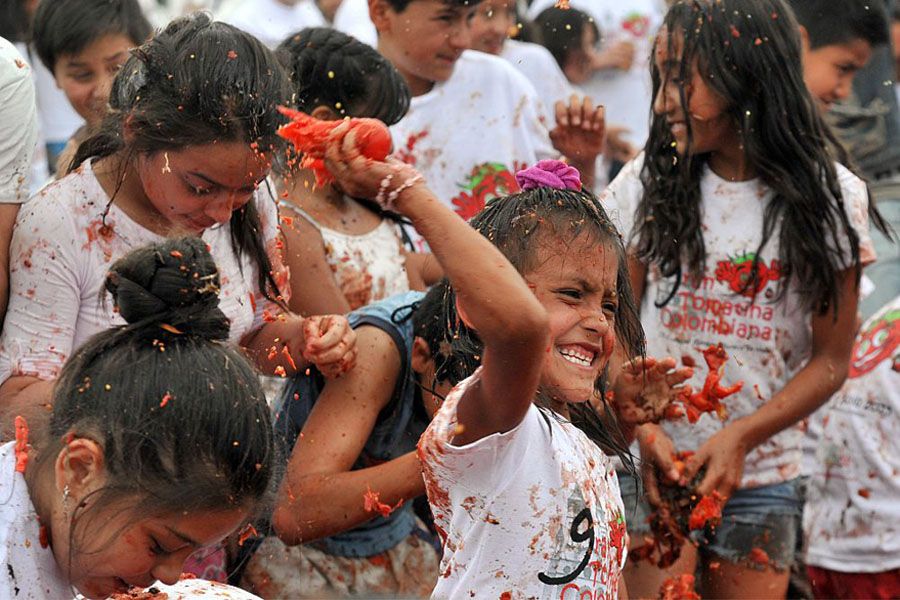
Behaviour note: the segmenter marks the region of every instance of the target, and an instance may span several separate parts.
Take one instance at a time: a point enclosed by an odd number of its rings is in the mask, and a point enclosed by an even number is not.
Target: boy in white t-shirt
[[[811,473],[804,516],[804,529],[807,541],[807,571],[814,595],[818,598],[864,597],[869,598],[900,598],[900,434],[900,295],[865,323],[854,345],[848,378],[841,389],[823,410],[822,431],[818,447],[818,468]]]
[[[255,36],[272,50],[288,36],[308,27],[327,26],[325,18],[313,0],[241,0],[234,10],[223,15],[223,20]]]
[[[512,173],[519,167],[563,153],[592,185],[595,159],[602,149],[604,121],[602,110],[573,98],[571,106],[557,105],[557,124],[551,133],[542,120],[540,102],[532,85],[502,58],[467,50],[472,44],[470,23],[478,3],[465,0],[369,0],[370,16],[379,33],[378,48],[404,76],[413,96],[408,115],[392,128],[396,152],[423,174],[438,198],[466,219],[476,214],[490,198],[507,194],[517,189]]]

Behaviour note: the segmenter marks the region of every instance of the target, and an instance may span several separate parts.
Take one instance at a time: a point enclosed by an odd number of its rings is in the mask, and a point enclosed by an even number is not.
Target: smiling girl
[[[281,310],[288,277],[278,254],[277,218],[274,202],[256,189],[269,172],[269,157],[277,148],[277,106],[289,96],[286,79],[272,54],[251,36],[202,14],[175,21],[132,55],[114,82],[110,102],[112,110],[100,131],[81,145],[75,159],[78,168],[45,190],[20,214],[11,248],[11,299],[0,346],[0,410],[9,417],[22,413],[34,424],[45,417],[52,384],[66,358],[91,335],[121,321],[121,317],[98,299],[108,265],[134,248],[182,233],[203,236],[222,273],[222,309],[231,322],[229,339],[249,350],[263,372],[292,374],[309,359],[333,376],[349,368],[355,356],[354,336],[343,317],[316,317],[305,320]]]
[[[641,315],[650,352],[700,359],[697,348],[720,342],[733,359],[723,368],[725,381],[744,381],[743,390],[725,400],[728,415],[703,414],[695,424],[681,418],[662,427],[644,426],[639,433],[646,486],[651,503],[659,504],[659,484],[690,486],[697,495],[717,493],[726,498],[721,525],[705,535],[699,548],[686,543],[671,573],[636,566],[629,577],[630,590],[640,596],[653,596],[666,575],[693,573],[699,560],[704,597],[779,597],[785,593],[794,552],[799,511],[800,422],[839,388],[846,375],[855,330],[860,269],[875,259],[868,230],[869,207],[865,184],[835,160],[833,139],[804,84],[796,22],[782,0],[684,0],[672,5],[656,40],[653,65],[654,114],[645,153],[631,162],[611,185],[605,200],[618,213],[629,241],[631,278],[638,297],[643,299]],[[680,476],[672,460],[675,451],[695,451]],[[628,522],[631,534],[643,533],[640,518]]]

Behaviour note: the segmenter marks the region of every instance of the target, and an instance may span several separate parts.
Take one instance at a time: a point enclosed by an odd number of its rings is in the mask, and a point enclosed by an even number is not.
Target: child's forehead
[[[619,258],[612,240],[604,240],[585,232],[575,237],[569,237],[548,235],[538,236],[534,252],[529,278],[536,277],[557,280],[569,280],[583,283],[584,287],[593,288],[608,287],[611,283],[614,288]]]

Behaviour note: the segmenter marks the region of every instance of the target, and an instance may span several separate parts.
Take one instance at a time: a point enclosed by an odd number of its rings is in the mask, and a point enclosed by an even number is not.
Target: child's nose
[[[233,211],[235,200],[235,193],[231,192],[224,192],[217,198],[207,204],[204,211],[206,215],[213,219],[218,223],[224,223],[230,219]]]

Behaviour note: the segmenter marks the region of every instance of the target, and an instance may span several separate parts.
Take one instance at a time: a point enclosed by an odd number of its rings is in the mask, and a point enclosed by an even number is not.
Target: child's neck
[[[742,145],[738,142],[723,149],[711,153],[708,162],[710,168],[716,175],[725,180],[737,182],[750,180],[755,178],[757,174],[756,170],[748,161]]]
[[[367,233],[377,227],[381,222],[381,216],[344,194],[332,185],[316,186],[314,173],[309,170],[299,170],[281,182],[290,202],[305,211],[322,226],[351,235],[358,235]]]
[[[173,225],[155,209],[146,194],[139,175],[131,162],[120,153],[94,161],[92,166],[95,176],[109,198],[114,199],[115,204],[134,222],[158,235],[167,236],[173,231]]]

